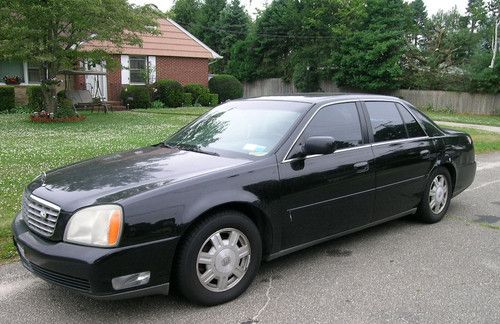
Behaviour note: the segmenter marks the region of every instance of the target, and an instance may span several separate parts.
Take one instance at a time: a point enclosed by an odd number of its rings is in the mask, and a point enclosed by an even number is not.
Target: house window
[[[17,76],[22,80],[24,80],[24,70],[23,63],[19,62],[0,61],[0,82],[4,83],[4,77],[7,76]]]
[[[145,56],[130,56],[130,68],[129,66],[130,74],[130,82],[133,83],[137,83],[144,84],[145,82],[145,78],[147,66],[147,57]]]
[[[37,84],[41,82],[42,78],[42,70],[40,66],[35,65],[31,63],[28,63],[28,80],[31,85],[32,83]]]

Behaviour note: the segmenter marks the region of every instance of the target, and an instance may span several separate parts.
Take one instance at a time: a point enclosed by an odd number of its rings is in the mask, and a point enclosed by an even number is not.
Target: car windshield
[[[234,152],[254,156],[264,156],[272,152],[299,117],[312,105],[300,102],[248,100],[249,101],[237,101],[226,103],[215,108],[175,134],[166,141],[164,145],[175,146],[187,150],[216,155],[225,152]]]

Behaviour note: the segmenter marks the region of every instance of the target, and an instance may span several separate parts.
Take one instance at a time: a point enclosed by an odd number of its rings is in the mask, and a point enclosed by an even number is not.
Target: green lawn
[[[88,114],[85,121],[77,123],[36,124],[29,122],[27,115],[0,115],[0,137],[2,141],[0,153],[0,263],[16,258],[16,253],[11,241],[10,222],[20,207],[21,194],[26,185],[41,172],[84,159],[157,143],[207,110],[206,108],[180,108],[178,109],[152,109],[130,112],[98,113]],[[500,135],[493,133],[472,129],[463,129],[474,138],[477,153],[500,150]]]
[[[43,171],[48,170],[84,159],[110,153],[158,143],[163,140],[169,135],[207,110],[206,108],[181,108],[177,109],[163,109],[164,114],[155,113],[115,112],[107,114],[99,113],[88,114],[85,121],[77,123],[69,123],[37,124],[29,122],[27,115],[0,115],[0,139],[2,140],[0,154],[0,261],[16,257],[16,253],[11,241],[10,223],[15,214],[19,210],[22,191],[29,182]]]
[[[442,112],[428,111],[424,110],[423,112],[434,120],[437,121],[443,121],[460,123],[469,124],[475,124],[493,126],[500,126],[500,116],[482,115],[460,114]]]

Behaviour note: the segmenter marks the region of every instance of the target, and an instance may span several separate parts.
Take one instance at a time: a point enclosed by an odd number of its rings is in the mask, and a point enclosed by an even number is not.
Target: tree
[[[472,34],[476,32],[478,28],[478,27],[486,18],[486,9],[485,5],[484,0],[468,0],[468,5],[466,11],[470,26],[470,30]]]
[[[193,34],[196,34],[197,31],[195,27],[198,22],[200,16],[201,8],[201,4],[200,0],[176,0],[170,12],[172,18],[178,23]],[[197,37],[200,35],[196,35]]]
[[[199,36],[201,41],[217,52],[220,52],[221,47],[221,43],[219,35],[218,23],[219,23],[222,11],[226,6],[226,0],[206,0],[201,7],[200,12],[197,23],[193,27],[194,34]]]
[[[413,34],[412,38],[414,46],[418,45],[419,38],[424,34],[426,25],[428,20],[428,17],[425,4],[424,4],[423,0],[415,0],[409,4],[411,12],[411,16],[413,24]]]
[[[0,11],[0,60],[9,60],[28,61],[40,65],[44,71],[42,84],[44,88],[45,105],[49,112],[54,112],[57,105],[55,93],[55,84],[53,80],[62,69],[73,68],[78,61],[86,61],[100,62],[111,59],[109,53],[103,50],[93,50],[85,49],[84,44],[90,41],[101,41],[110,43],[119,48],[125,44],[134,45],[142,44],[141,34],[156,34],[157,19],[161,13],[153,6],[139,6],[131,5],[125,0],[68,0],[64,1],[52,0],[29,1],[21,0],[3,1]]]
[[[402,0],[367,0],[363,16],[359,18],[361,25],[353,29],[345,31],[343,39],[341,39],[338,50],[334,55],[334,60],[337,64],[334,77],[339,86],[371,91],[394,89],[400,86],[403,71],[401,58],[405,52],[406,41],[405,36],[409,31],[408,19],[409,15],[408,8]]]
[[[219,64],[223,67],[219,70],[223,70],[229,60],[231,53],[231,49],[236,42],[244,40],[248,35],[250,23],[250,18],[239,0],[232,0],[224,9],[221,14],[218,26],[220,45],[220,53],[223,57]]]
[[[491,0],[488,5],[488,8],[492,18],[493,24],[494,33],[492,43],[492,57],[491,62],[489,68],[492,69],[495,67],[496,59],[497,54],[499,45],[498,42],[499,37],[500,17],[500,0]]]

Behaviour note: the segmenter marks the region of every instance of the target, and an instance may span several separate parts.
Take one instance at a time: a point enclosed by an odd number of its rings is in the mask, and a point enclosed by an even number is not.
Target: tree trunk
[[[58,86],[49,84],[47,85],[42,85],[44,100],[45,108],[47,112],[51,113],[55,113],[57,108],[57,87]]]
[[[498,31],[500,24],[500,16],[495,22],[495,29],[493,47],[493,54],[490,66],[488,67],[492,69],[493,69],[495,64],[497,52],[498,52]]]

